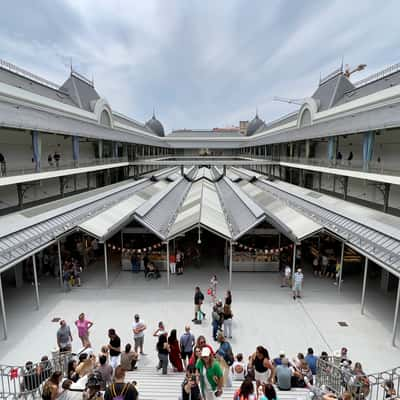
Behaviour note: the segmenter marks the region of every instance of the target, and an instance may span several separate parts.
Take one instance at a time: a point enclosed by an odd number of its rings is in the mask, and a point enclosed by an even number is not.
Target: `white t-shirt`
[[[285,269],[285,277],[288,277],[286,278],[290,277],[291,273],[291,268],[288,266],[286,266]]]
[[[145,325],[144,322],[145,321],[140,320],[137,322],[134,321],[132,325],[132,330],[143,327]],[[141,333],[134,333],[134,338],[140,338],[144,336],[144,331],[139,332]]]
[[[296,284],[301,284],[303,280],[304,276],[303,273],[299,272],[296,272],[294,275],[294,280]]]
[[[242,362],[234,361],[234,362],[231,367],[232,376],[233,380],[238,381],[243,381],[245,378],[245,371],[246,367],[244,362]]]

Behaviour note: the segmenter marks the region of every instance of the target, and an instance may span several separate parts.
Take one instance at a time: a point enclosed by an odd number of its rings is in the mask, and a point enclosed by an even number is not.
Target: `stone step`
[[[168,370],[168,375],[163,375],[153,367],[139,367],[139,369],[135,371],[126,372],[126,382],[136,381],[139,394],[140,400],[157,400],[161,395],[163,400],[179,400],[181,393],[181,387],[184,377],[184,373],[179,373]],[[293,389],[290,391],[281,391],[277,390],[277,395],[280,400],[309,400],[309,391],[306,389]],[[240,381],[233,381],[232,387],[224,387],[223,394],[218,400],[232,400],[234,393],[241,383]]]

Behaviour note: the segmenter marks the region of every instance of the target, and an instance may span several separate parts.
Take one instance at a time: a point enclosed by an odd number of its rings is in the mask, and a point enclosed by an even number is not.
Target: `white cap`
[[[203,347],[202,350],[201,357],[206,357],[210,356],[211,352],[211,350],[207,347]]]

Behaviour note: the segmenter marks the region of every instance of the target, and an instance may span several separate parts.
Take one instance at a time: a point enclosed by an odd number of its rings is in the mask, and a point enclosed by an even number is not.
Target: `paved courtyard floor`
[[[115,265],[110,272],[110,288],[105,289],[103,263],[90,266],[83,278],[83,286],[65,294],[57,286],[58,281],[53,278],[42,279],[40,287],[41,308],[35,309],[34,288],[28,285],[21,289],[5,288],[9,336],[7,341],[0,340],[0,364],[22,365],[28,360],[36,361],[56,347],[56,332],[58,324],[50,321],[56,317],[64,317],[70,325],[74,336],[73,351],[80,349],[80,342],[73,322],[82,311],[95,323],[91,331],[92,345],[96,350],[108,342],[107,333],[108,328],[115,328],[122,339],[123,344],[132,343],[131,325],[134,313],[139,313],[148,325],[145,340],[145,351],[148,356],[141,358],[142,365],[156,365],[155,340],[151,335],[161,319],[169,330],[175,327],[180,335],[184,327],[193,317],[193,296],[194,286],[199,285],[205,294],[211,274],[215,271],[220,281],[218,291],[221,298],[228,285],[228,275],[221,265],[211,262],[205,267],[187,270],[183,276],[171,276],[171,287],[167,289],[165,272],[160,280],[146,282],[142,273],[136,274],[121,271]],[[294,301],[288,288],[280,288],[280,275],[272,273],[233,273],[233,280],[233,350],[248,355],[260,344],[266,345],[273,357],[281,350],[292,356],[312,345],[316,353],[326,350],[331,353],[344,345],[349,348],[349,355],[352,360],[361,362],[367,372],[374,372],[400,365],[400,348],[391,346],[391,339],[394,305],[393,294],[383,294],[368,281],[365,316],[360,314],[361,277],[345,280],[342,293],[329,281],[306,275],[303,299]],[[204,334],[211,343],[210,304],[208,298],[204,308],[208,319],[200,326],[192,324],[194,335]],[[337,321],[345,321],[349,327],[340,327]]]

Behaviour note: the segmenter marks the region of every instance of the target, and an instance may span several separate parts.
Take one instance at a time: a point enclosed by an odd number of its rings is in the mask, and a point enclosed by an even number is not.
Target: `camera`
[[[193,374],[191,377],[191,382],[196,382],[196,375]]]

